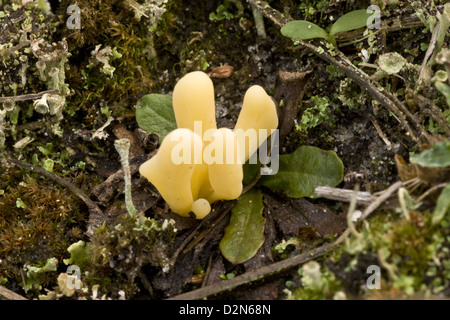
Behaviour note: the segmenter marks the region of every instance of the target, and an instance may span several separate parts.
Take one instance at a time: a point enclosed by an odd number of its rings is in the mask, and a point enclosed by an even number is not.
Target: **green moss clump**
[[[0,265],[0,278],[6,278],[10,284],[16,283],[24,287],[21,275],[28,270],[21,270],[26,265],[37,267],[44,266],[46,261],[51,258],[61,261],[67,254],[67,248],[69,244],[83,237],[80,227],[83,223],[85,217],[79,210],[78,200],[64,190],[50,186],[30,176],[25,177],[22,181],[22,174],[18,169],[9,168],[0,175],[0,190],[3,190],[3,194],[0,198],[0,257],[2,257]],[[46,278],[45,282],[56,281],[56,274],[52,274]],[[36,283],[37,286],[32,288],[39,288],[40,283]]]

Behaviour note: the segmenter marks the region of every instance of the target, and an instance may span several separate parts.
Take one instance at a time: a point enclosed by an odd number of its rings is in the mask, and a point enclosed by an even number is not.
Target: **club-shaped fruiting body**
[[[234,130],[223,128],[217,129],[215,114],[214,87],[210,78],[204,72],[196,71],[185,75],[176,85],[173,92],[173,106],[178,129],[171,132],[164,138],[156,155],[140,166],[140,174],[148,179],[158,190],[173,212],[189,218],[191,211],[197,219],[202,219],[210,212],[212,203],[219,200],[230,200],[238,198],[242,191],[243,165],[258,148],[278,126],[278,120],[275,103],[262,87],[255,85],[249,88],[245,95],[242,108]]]

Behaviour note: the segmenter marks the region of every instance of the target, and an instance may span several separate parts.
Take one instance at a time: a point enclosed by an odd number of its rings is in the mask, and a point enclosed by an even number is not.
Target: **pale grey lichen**
[[[112,79],[115,67],[111,66],[110,62],[121,57],[121,55],[117,52],[115,48],[113,50],[109,45],[100,50],[102,45],[99,43],[91,53],[92,58],[90,59],[90,63],[87,68],[91,68],[101,63],[102,65],[99,71],[105,74]]]
[[[381,70],[390,75],[399,73],[405,65],[407,63],[406,59],[396,52],[390,52],[379,56],[378,60],[378,64]]]
[[[151,26],[155,26],[162,16],[166,11],[166,5],[168,2],[168,0],[147,0],[142,4],[140,4],[134,0],[126,0],[126,2],[132,9],[135,15],[135,19],[139,21],[144,17],[148,19]]]
[[[49,112],[49,107],[47,103],[47,94],[45,94],[39,99],[34,101],[33,106],[34,108],[38,113],[45,114]]]
[[[60,94],[66,96],[68,91],[68,86],[65,82],[65,63],[67,62],[68,50],[68,45],[65,39],[57,43],[50,44],[42,38],[32,41],[30,47],[34,56],[39,59],[36,63],[36,67],[39,72],[40,79],[46,83],[48,89],[55,89],[59,90]]]

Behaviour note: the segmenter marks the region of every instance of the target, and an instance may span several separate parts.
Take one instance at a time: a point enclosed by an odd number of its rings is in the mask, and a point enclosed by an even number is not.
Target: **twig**
[[[353,190],[347,189],[336,188],[324,186],[320,186],[315,189],[314,193],[319,197],[326,198],[326,199],[335,200],[343,202],[351,202],[354,192]],[[356,200],[358,204],[368,205],[373,202],[376,198],[375,196],[368,192],[357,191],[356,196]]]
[[[361,239],[362,235],[357,231],[354,223],[353,222],[355,210],[357,202],[357,194],[359,190],[359,185],[357,184],[353,193],[349,208],[348,207],[347,218],[347,222],[348,228],[350,231],[356,238]]]
[[[325,244],[319,247],[288,259],[277,262],[243,274],[232,279],[221,282],[218,282],[186,293],[175,296],[169,298],[169,300],[192,300],[201,299],[228,290],[230,290],[242,285],[262,278],[285,270],[302,264],[306,262],[320,257],[330,252],[351,234],[349,227],[341,234],[341,236],[332,243]],[[400,180],[387,189],[366,208],[358,222],[360,222],[365,219],[385,201],[403,184]]]
[[[389,197],[401,187],[403,183],[400,181],[398,181],[391,186],[383,192],[380,196],[376,198],[376,200],[371,203],[364,211],[359,221],[361,221],[365,219],[377,208],[384,202],[389,199]]]
[[[199,235],[199,230],[205,226],[208,226],[212,220],[219,216],[219,217],[223,214],[218,210],[215,212],[210,214],[197,225],[194,229],[183,241],[178,247],[172,255],[171,260],[171,264],[174,265],[180,253],[182,252],[186,253],[188,250],[184,248],[192,245],[192,243],[196,244],[198,242],[195,238]],[[230,201],[222,205],[226,207],[223,209],[226,213],[230,211],[234,205],[234,201]]]
[[[87,206],[89,210],[90,214],[89,221],[89,225],[87,233],[90,237],[93,233],[93,228],[100,226],[103,221],[104,213],[100,209],[97,204],[84,193],[85,192],[68,181],[40,167],[31,165],[25,162],[19,160],[13,159],[6,159],[6,161],[12,164],[16,165],[20,167],[42,175],[47,178],[66,188],[82,200]]]
[[[233,207],[234,206],[229,206],[225,208],[224,208],[222,212],[219,217],[217,217],[214,221],[210,223],[208,229],[204,230],[194,237],[194,238],[186,247],[183,251],[183,253],[187,253],[190,250],[206,236],[223,218],[230,212]]]
[[[387,146],[390,146],[391,144],[391,143],[388,139],[384,134],[380,127],[373,116],[370,116],[370,119],[376,130],[381,139],[382,139]]]
[[[56,89],[55,90],[51,90],[43,91],[39,93],[33,94],[29,94],[16,96],[6,97],[0,97],[0,103],[2,103],[8,100],[16,101],[22,101],[40,99],[45,94],[58,94],[60,90]]]
[[[1,296],[8,300],[28,300],[28,299],[10,290],[5,287],[0,285],[0,296]]]
[[[438,21],[433,31],[431,39],[429,45],[422,63],[420,72],[419,77],[417,83],[420,84],[425,80],[427,85],[429,85],[430,79],[430,71],[429,60],[434,51],[440,27],[440,21]]]
[[[424,199],[437,190],[442,188],[446,187],[448,183],[446,182],[444,183],[443,183],[436,185],[429,189],[419,197],[418,197],[416,201],[419,202],[423,201]]]

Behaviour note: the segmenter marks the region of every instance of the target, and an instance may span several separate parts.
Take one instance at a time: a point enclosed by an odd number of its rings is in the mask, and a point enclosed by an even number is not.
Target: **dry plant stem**
[[[350,235],[351,231],[348,227],[341,235],[341,236],[332,243],[325,244],[319,247],[301,254],[285,260],[280,261],[270,265],[245,273],[235,278],[207,286],[176,296],[170,297],[169,300],[191,300],[202,299],[215,294],[229,290],[231,290],[239,286],[265,277],[305,263],[309,261],[320,257],[330,252]],[[388,199],[402,186],[402,182],[400,181],[394,184],[387,189],[366,208],[358,222],[360,222],[364,220],[384,202]]]
[[[89,236],[93,235],[94,228],[100,227],[101,224],[104,220],[104,213],[100,209],[97,204],[86,195],[83,190],[80,189],[68,181],[40,167],[31,165],[22,161],[14,159],[6,159],[6,161],[12,164],[16,165],[20,167],[42,175],[47,178],[62,186],[66,187],[70,191],[78,197],[86,204],[88,208],[90,213],[89,222],[89,226],[87,232]]]
[[[315,189],[314,193],[319,197],[344,202],[351,202],[354,192],[353,190],[347,189],[336,188],[324,186],[320,186]],[[373,202],[377,198],[369,192],[358,191],[356,194],[356,198],[357,204],[364,205],[368,205]]]
[[[43,98],[41,97],[45,94],[58,94],[59,92],[60,91],[56,89],[54,90],[49,90],[45,91],[35,94],[31,94],[15,96],[7,97],[0,97],[0,103],[2,103],[10,99],[16,102],[19,101],[33,100]]]
[[[302,47],[307,48],[322,59],[335,66],[343,73],[354,81],[370,94],[375,99],[397,117],[402,125],[408,132],[413,140],[416,141],[423,138],[429,141],[429,137],[422,125],[419,122],[411,113],[398,99],[379,84],[371,79],[369,76],[348,60],[346,56],[336,49],[336,56],[333,56],[325,50],[319,50],[316,46],[311,43],[299,40],[298,42]],[[281,27],[293,19],[289,17],[282,16],[280,12],[270,7],[266,1],[248,0],[250,4],[261,10],[263,14],[274,22],[277,26]]]
[[[347,222],[348,228],[350,231],[356,238],[361,239],[362,235],[357,231],[355,226],[353,222],[353,216],[356,208],[357,200],[357,194],[359,191],[359,185],[356,185],[354,192],[353,190],[353,195],[351,201],[350,200],[350,205],[348,209],[347,218]]]
[[[373,116],[370,116],[370,119],[376,130],[380,137],[388,147],[389,145],[390,147],[391,143],[388,139],[384,134],[379,125]]]
[[[4,145],[6,137],[5,133],[4,132],[4,119],[6,115],[6,111],[2,110],[0,110],[0,153],[2,152]]]
[[[431,39],[429,45],[422,63],[420,72],[419,77],[417,83],[421,84],[424,80],[428,86],[430,81],[429,75],[430,77],[430,71],[429,60],[434,51],[440,27],[440,21],[438,21],[433,31]]]
[[[198,243],[216,226],[231,210],[234,206],[233,204],[233,206],[229,206],[225,207],[219,217],[217,217],[214,221],[209,224],[208,229],[204,230],[194,237],[194,238],[186,247],[183,251],[183,253],[187,253],[189,251]]]
[[[436,185],[431,188],[424,193],[419,197],[415,200],[418,202],[420,202],[422,201],[431,194],[438,190],[439,189],[446,187],[448,183],[443,183]]]
[[[171,265],[174,265],[180,253],[185,253],[189,250],[185,249],[188,245],[190,250],[193,246],[193,242],[195,246],[201,239],[200,238],[197,242],[196,236],[197,237],[203,233],[198,231],[200,230],[200,229],[209,224],[211,220],[215,218],[217,215],[224,216],[217,211],[215,214],[211,213],[197,225],[194,229],[184,240],[178,247],[172,255],[171,260]],[[207,234],[203,234],[202,239],[205,235]],[[210,231],[213,228],[209,228]],[[227,213],[229,210],[228,211],[225,210]],[[231,206],[230,209],[231,211]]]
[[[0,296],[8,300],[28,300],[28,299],[8,289],[3,286],[0,285]]]

